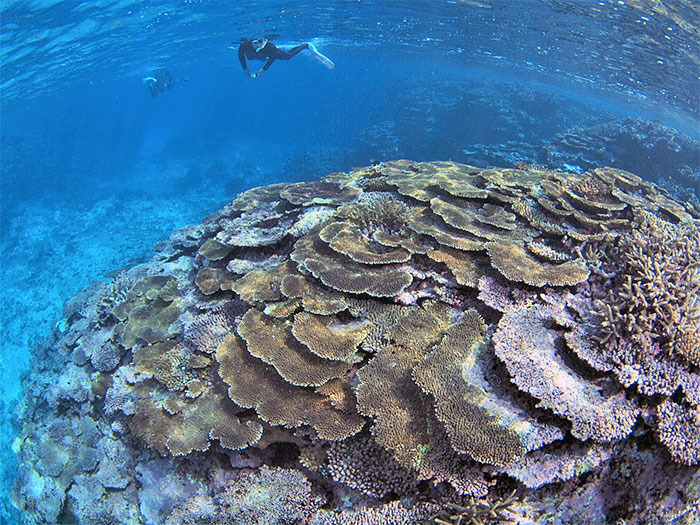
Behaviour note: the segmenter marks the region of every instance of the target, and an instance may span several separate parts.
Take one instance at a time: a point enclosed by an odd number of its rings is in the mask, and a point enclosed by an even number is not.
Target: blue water
[[[179,227],[201,220],[246,188],[274,182],[308,180],[380,159],[452,160],[480,165],[511,165],[516,162],[581,166],[582,157],[545,154],[558,135],[575,129],[628,131],[616,149],[598,156],[689,196],[699,195],[700,76],[699,9],[696,2],[594,1],[344,1],[332,2],[268,1],[74,2],[2,0],[0,10],[1,182],[0,329],[2,336],[0,390],[2,501],[0,520],[17,520],[6,502],[13,475],[13,410],[20,396],[20,375],[28,366],[31,348],[60,326],[63,302],[105,274],[150,256],[150,247]],[[261,79],[249,79],[242,72],[229,42],[256,35],[266,35],[281,45],[311,40],[336,63],[330,72],[304,52],[289,62],[277,61]],[[173,88],[153,98],[141,79],[166,66],[176,80]],[[666,135],[666,149],[645,153],[641,123],[653,122],[653,133]],[[682,182],[668,175],[681,166],[686,171]]]

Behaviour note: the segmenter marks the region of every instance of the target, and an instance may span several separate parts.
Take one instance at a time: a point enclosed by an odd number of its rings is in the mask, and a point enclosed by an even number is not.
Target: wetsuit
[[[155,71],[155,78],[151,77],[148,84],[148,88],[152,96],[155,97],[160,93],[164,92],[166,88],[168,89],[172,88],[174,81],[169,71],[169,70],[162,68]]]
[[[296,46],[287,51],[279,49],[276,45],[269,41],[260,49],[256,52],[251,40],[244,39],[239,46],[238,51],[238,58],[245,72],[250,76],[255,76],[257,73],[252,75],[248,69],[246,59],[251,60],[253,59],[267,62],[258,73],[261,73],[267,70],[276,59],[283,60],[288,60],[304,50],[309,48],[309,43],[304,43]]]

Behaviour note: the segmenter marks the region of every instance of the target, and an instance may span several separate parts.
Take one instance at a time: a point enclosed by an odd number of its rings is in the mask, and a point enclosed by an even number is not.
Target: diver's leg
[[[312,52],[313,56],[327,68],[332,70],[334,67],[334,63],[327,57],[318,51],[318,49],[311,43],[307,43],[308,49]]]
[[[277,59],[286,60],[290,59],[305,49],[309,48],[309,43],[303,43],[292,48],[288,50],[284,50],[277,48],[278,52],[275,57]]]

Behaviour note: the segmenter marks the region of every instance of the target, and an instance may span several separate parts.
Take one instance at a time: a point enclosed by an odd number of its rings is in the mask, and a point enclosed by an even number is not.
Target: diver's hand
[[[251,78],[255,78],[255,74],[251,74],[251,73],[247,68],[243,71]]]
[[[259,78],[263,74],[265,70],[263,69],[261,69],[259,70],[253,74],[253,78]]]

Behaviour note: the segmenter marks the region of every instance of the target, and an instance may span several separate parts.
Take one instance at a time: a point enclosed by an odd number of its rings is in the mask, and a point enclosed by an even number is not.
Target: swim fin
[[[334,68],[334,63],[327,57],[318,51],[318,50],[312,43],[308,43],[308,49],[312,52],[313,56],[327,68],[330,70]]]

